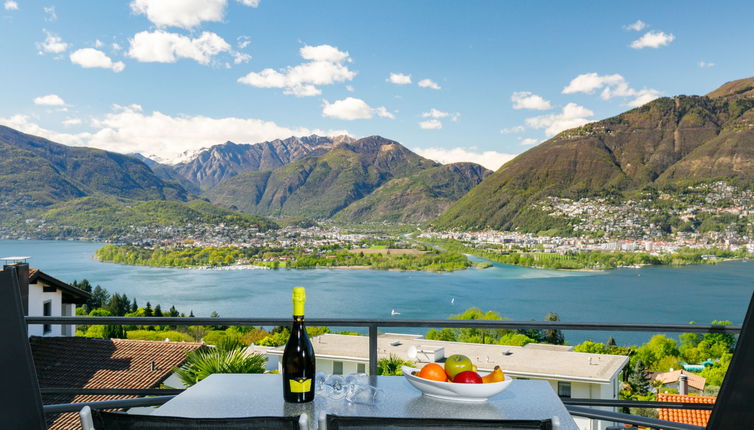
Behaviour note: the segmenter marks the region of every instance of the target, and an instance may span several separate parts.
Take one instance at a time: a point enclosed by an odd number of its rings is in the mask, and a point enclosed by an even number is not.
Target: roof
[[[676,409],[658,409],[658,419],[663,420],[705,427],[711,415],[712,410]],[[670,394],[661,393],[657,395],[657,401],[662,402],[678,402],[691,403],[714,404],[717,397],[705,396]]]
[[[537,345],[528,347],[441,341],[424,339],[419,335],[395,334],[386,333],[378,336],[378,357],[385,358],[392,354],[404,360],[409,360],[408,349],[412,346],[419,350],[428,350],[444,348],[444,358],[457,353],[466,355],[483,371],[491,371],[497,364],[507,373],[515,376],[607,384],[629,361],[627,356],[585,353],[569,351],[564,348],[542,348]],[[324,334],[311,339],[317,357],[322,358],[368,362],[368,337],[332,334]],[[265,349],[267,354],[283,354],[283,347]],[[431,355],[423,356],[420,352],[415,362],[426,363]],[[259,346],[254,349],[259,352]]]
[[[61,289],[65,300],[75,303],[85,303],[91,296],[91,294],[78,288],[74,287],[47,274],[36,268],[29,268],[29,281],[31,285],[41,280],[45,284]]]
[[[184,362],[187,353],[202,347],[200,343],[150,341],[120,339],[97,339],[77,337],[40,337],[32,336],[30,340],[34,360],[39,382],[41,388],[121,388],[144,389],[154,387],[172,374],[172,369]],[[121,399],[137,397],[124,395],[119,396],[107,395],[43,395],[43,403],[48,404]],[[49,430],[78,429],[78,415],[73,413],[56,416],[48,416]],[[156,370],[150,370],[154,361]]]
[[[660,381],[663,385],[678,382],[681,374],[687,375],[687,381],[689,386],[698,390],[704,390],[706,379],[699,375],[683,370],[676,370],[674,371],[659,373],[655,373],[652,379],[655,380]]]

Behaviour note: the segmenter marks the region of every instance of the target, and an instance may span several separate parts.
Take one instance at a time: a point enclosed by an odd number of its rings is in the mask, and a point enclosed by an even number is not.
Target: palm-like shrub
[[[398,376],[402,375],[401,366],[405,365],[408,366],[414,366],[414,363],[410,361],[406,361],[401,359],[397,356],[391,353],[388,358],[383,358],[378,361],[378,375]]]
[[[227,349],[221,348],[203,348],[192,352],[187,355],[187,359],[181,367],[175,370],[182,382],[187,386],[191,386],[212,374],[217,373],[264,373],[266,366],[266,356],[256,353],[247,353],[244,347]]]

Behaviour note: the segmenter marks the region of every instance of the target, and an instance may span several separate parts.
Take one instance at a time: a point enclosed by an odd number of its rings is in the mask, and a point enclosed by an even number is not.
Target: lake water
[[[638,269],[620,269],[604,272],[565,272],[524,268],[497,264],[488,269],[472,269],[450,273],[430,273],[329,269],[303,270],[202,270],[153,268],[100,263],[93,259],[94,252],[103,244],[71,241],[0,241],[0,256],[31,256],[30,264],[57,278],[69,282],[85,278],[114,292],[125,293],[143,306],[148,301],[161,304],[164,311],[173,305],[182,312],[205,316],[216,310],[222,317],[282,317],[291,314],[290,294],[292,286],[305,286],[307,290],[306,312],[308,317],[356,317],[361,318],[442,319],[473,306],[494,311],[514,320],[542,320],[547,312],[557,312],[563,321],[586,322],[685,323],[692,321],[705,324],[715,320],[730,320],[737,324],[741,323],[754,287],[754,262],[733,262],[677,268],[653,267]],[[571,332],[566,334],[566,340],[573,344],[588,338],[603,342],[612,334],[620,344],[645,341],[651,335],[640,333],[599,333]],[[401,315],[390,317],[393,309]],[[410,328],[395,331],[411,332]]]

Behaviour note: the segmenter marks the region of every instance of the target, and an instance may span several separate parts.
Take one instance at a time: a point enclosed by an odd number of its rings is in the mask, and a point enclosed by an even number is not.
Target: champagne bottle
[[[285,402],[300,403],[309,402],[314,399],[314,393],[315,357],[312,345],[308,337],[304,324],[304,318],[305,288],[296,286],[293,290],[293,324],[290,335],[284,351],[282,362],[282,373],[284,398]]]

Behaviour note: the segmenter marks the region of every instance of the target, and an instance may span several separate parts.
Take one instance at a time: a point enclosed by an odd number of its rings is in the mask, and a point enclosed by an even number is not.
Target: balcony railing
[[[311,318],[306,320],[308,326],[352,327],[364,327],[368,329],[369,343],[369,374],[377,375],[378,349],[377,344],[378,328],[461,328],[490,329],[553,329],[569,331],[599,331],[673,333],[683,332],[739,334],[742,326],[734,325],[671,324],[609,323],[585,322],[485,320],[412,320],[341,318]],[[75,317],[27,316],[26,324],[131,325],[193,326],[197,325],[248,326],[286,326],[291,324],[291,318],[216,318],[188,317]],[[586,408],[580,406],[663,408],[670,409],[712,409],[712,405],[693,403],[675,403],[571,398],[563,400],[572,415],[671,430],[693,430],[699,427],[636,416],[632,421],[627,421],[611,412]],[[112,388],[102,389],[43,388],[42,393],[148,395],[158,397],[101,402],[53,405],[44,406],[45,413],[73,412],[88,404],[94,407],[104,407],[115,408],[163,404],[182,390],[153,389],[141,390]]]

